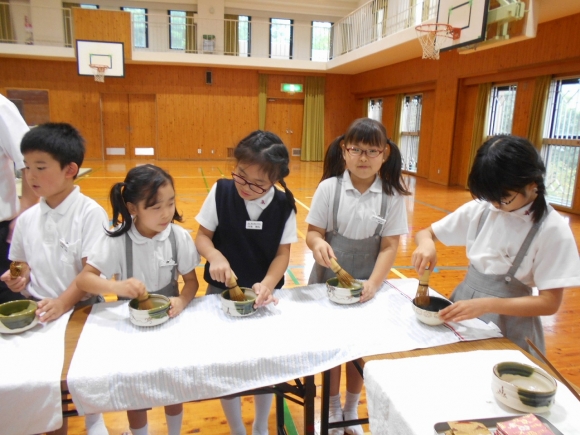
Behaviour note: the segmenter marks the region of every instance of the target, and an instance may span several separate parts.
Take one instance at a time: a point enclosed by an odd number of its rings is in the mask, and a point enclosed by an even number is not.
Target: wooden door
[[[156,157],[157,130],[156,127],[156,99],[155,95],[141,94],[130,94],[128,99],[129,115],[129,130],[130,158],[146,156]]]
[[[277,99],[267,101],[266,122],[265,129],[271,131],[279,136],[287,147],[291,157],[292,155],[292,150],[300,150],[302,139],[303,119],[304,107],[303,100]],[[299,154],[294,158],[299,159]]]

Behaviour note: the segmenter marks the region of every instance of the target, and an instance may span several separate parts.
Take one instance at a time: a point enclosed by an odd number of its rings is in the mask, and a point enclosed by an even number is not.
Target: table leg
[[[304,379],[304,432],[305,435],[315,435],[315,409],[316,387],[314,377],[313,375],[309,376],[305,376]]]
[[[320,431],[320,435],[328,435],[329,413],[329,407],[330,385],[330,369],[322,373],[322,382],[321,405],[321,416]]]
[[[281,394],[275,394],[276,408],[276,415],[277,435],[286,435],[284,415],[284,396]]]

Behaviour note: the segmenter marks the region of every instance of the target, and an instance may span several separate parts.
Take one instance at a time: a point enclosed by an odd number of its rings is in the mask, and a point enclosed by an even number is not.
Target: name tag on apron
[[[261,221],[246,221],[246,229],[257,230],[261,230],[262,228],[263,222]]]
[[[385,224],[386,221],[387,220],[377,215],[375,215],[371,217],[371,220],[377,223],[378,224]]]

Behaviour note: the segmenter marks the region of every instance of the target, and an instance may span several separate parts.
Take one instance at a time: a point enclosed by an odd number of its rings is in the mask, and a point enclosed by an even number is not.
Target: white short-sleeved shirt
[[[212,187],[205,200],[199,213],[196,217],[198,223],[207,229],[214,232],[219,224],[215,197],[217,182]],[[244,200],[247,212],[251,220],[257,220],[262,212],[272,201],[275,193],[275,187],[272,186],[262,197],[251,201]],[[297,241],[296,218],[296,213],[292,210],[286,222],[280,244],[289,244]]]
[[[505,212],[486,202],[480,201],[471,201],[432,225],[433,232],[442,243],[449,246],[466,246],[466,254],[472,266],[481,273],[490,274],[503,274],[507,273],[533,224],[532,217],[529,211],[531,204],[513,212]],[[557,211],[552,211],[544,220],[515,276],[518,280],[531,287],[536,287],[540,290],[568,287],[580,286],[580,261],[574,237],[567,221]],[[485,208],[490,208],[490,212],[476,240],[475,236],[479,220]]]
[[[79,187],[75,186],[74,190],[54,209],[50,208],[42,197],[39,203],[24,211],[17,219],[9,256],[10,260],[27,262],[31,270],[30,281],[26,289],[28,294],[38,299],[49,298],[56,298],[66,290],[83,268],[82,259],[88,257],[92,249],[105,234],[104,230],[108,227],[108,217],[106,211],[96,202],[81,193]]]
[[[343,175],[337,219],[338,233],[349,239],[360,240],[373,236],[378,223],[377,219],[380,215],[382,198],[382,180],[377,176],[369,189],[362,194],[353,186],[348,169]],[[316,190],[311,203],[311,208],[306,220],[308,224],[331,231],[333,230],[333,215],[335,191],[338,184],[337,177],[332,177],[321,182]],[[386,220],[381,232],[381,237],[401,235],[408,233],[407,215],[404,197],[396,193],[388,198]]]
[[[133,277],[144,283],[149,291],[154,292],[168,285],[173,278],[172,274],[173,268],[176,263],[178,272],[182,275],[189,273],[200,263],[200,257],[189,233],[183,228],[177,225],[171,225],[152,238],[143,237],[133,224],[127,234],[133,242]],[[121,280],[128,279],[127,273],[126,252],[125,246],[126,236],[122,235],[117,237],[106,236],[100,240],[89,257],[87,263],[99,270],[107,278],[111,278],[116,275]],[[177,254],[177,259],[172,258],[171,244],[168,236],[173,229],[175,235]]]
[[[14,168],[21,169],[25,167],[20,149],[20,144],[23,136],[29,129],[26,123],[13,103],[0,94],[0,222],[11,220],[18,215],[19,207],[15,181]]]

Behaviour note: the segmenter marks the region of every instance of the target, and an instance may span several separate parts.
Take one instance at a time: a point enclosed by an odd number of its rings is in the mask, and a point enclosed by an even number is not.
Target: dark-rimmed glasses
[[[500,204],[503,205],[508,205],[512,203],[516,198],[520,192],[516,192],[516,193],[512,198],[511,200],[507,201],[500,201]]]
[[[243,177],[233,172],[231,172],[232,177],[234,181],[235,182],[241,185],[248,185],[249,188],[255,193],[261,194],[266,192],[269,189],[265,189],[258,185],[250,182]]]
[[[357,147],[345,147],[349,154],[353,156],[360,156],[364,154],[369,158],[375,158],[382,154],[384,150],[380,149],[375,149],[373,148],[365,150],[362,149]]]

